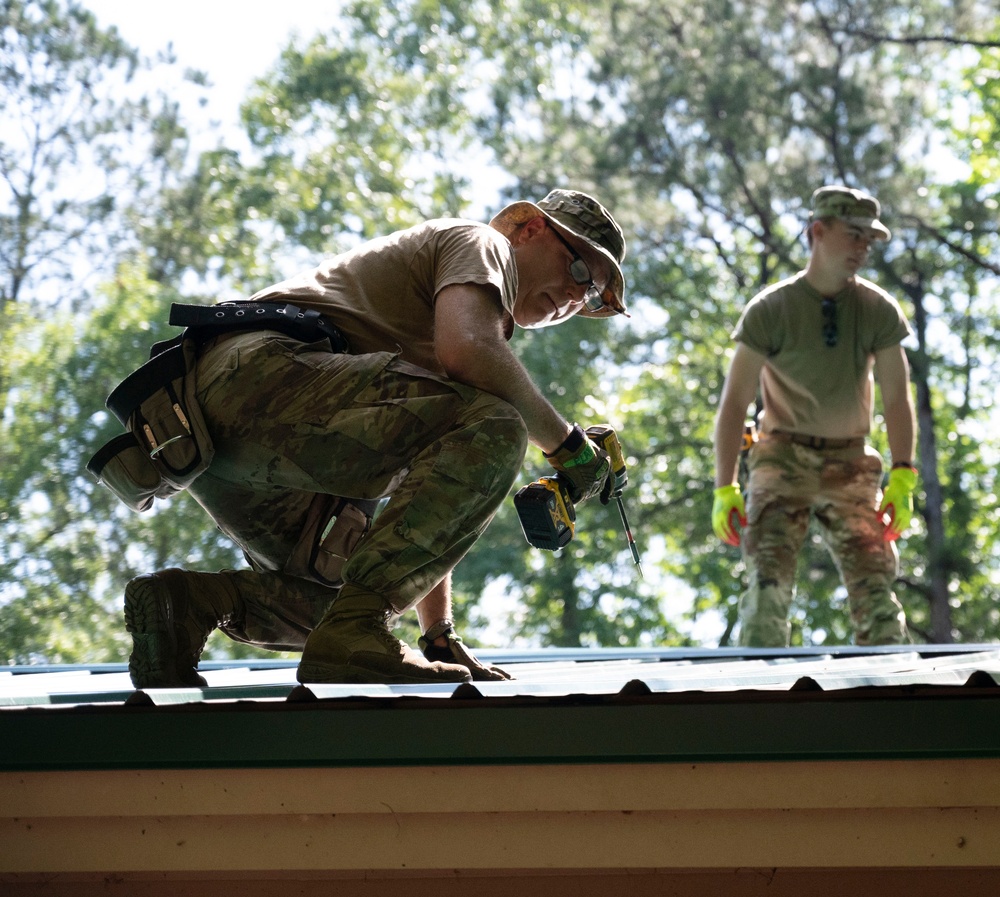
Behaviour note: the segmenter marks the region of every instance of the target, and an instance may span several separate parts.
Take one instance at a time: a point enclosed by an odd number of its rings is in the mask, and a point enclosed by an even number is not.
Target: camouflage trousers
[[[898,573],[898,555],[894,543],[883,541],[883,527],[876,517],[883,464],[877,452],[869,447],[818,450],[764,436],[750,450],[747,460],[747,524],[742,533],[741,544],[749,583],[739,602],[740,645],[778,647],[788,645],[790,632],[788,616],[795,589],[797,558],[805,540],[811,519],[815,519],[846,588],[855,643],[861,645],[909,643],[904,613],[891,587]]]
[[[454,567],[485,529],[512,486],[527,450],[526,428],[516,409],[497,397],[399,360],[394,354],[341,355],[265,330],[230,337],[206,346],[198,364],[198,396],[217,452],[209,468],[192,484],[190,491],[223,532],[240,546],[253,569],[227,572],[247,609],[243,624],[223,630],[233,638],[274,649],[299,650],[340,589],[286,572],[317,495],[390,500],[343,564],[342,580],[381,594],[399,614],[414,605]]]

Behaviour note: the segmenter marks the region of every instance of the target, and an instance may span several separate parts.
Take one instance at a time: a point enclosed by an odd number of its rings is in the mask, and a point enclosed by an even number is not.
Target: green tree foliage
[[[992,361],[995,328],[970,327],[963,310],[974,308],[989,321],[996,315],[996,266],[988,261],[995,234],[981,180],[954,182],[926,152],[938,142],[948,94],[941,72],[961,72],[956,47],[990,46],[979,37],[996,22],[976,5],[829,2],[796,5],[715,0],[694,8],[679,2],[574,5],[518,4],[525,17],[546,17],[541,38],[512,16],[498,16],[488,35],[501,58],[500,70],[516,73],[495,86],[493,116],[484,120],[484,137],[524,184],[582,180],[616,192],[614,205],[633,233],[632,280],[655,308],[638,342],[614,360],[631,364],[619,396],[632,385],[651,413],[646,429],[629,413],[627,435],[659,452],[639,469],[655,500],[643,506],[640,531],[665,534],[667,569],[696,584],[697,607],[723,607],[729,620],[740,582],[719,577],[724,567],[704,552],[721,553],[708,531],[707,484],[711,481],[710,419],[724,369],[723,349],[742,304],[760,287],[802,266],[805,253],[800,237],[811,192],[820,183],[837,182],[869,188],[883,199],[898,235],[890,251],[877,262],[875,276],[909,304],[919,339],[912,358],[920,416],[920,465],[926,487],[920,507],[925,522],[904,545],[907,605],[919,634],[936,641],[992,637],[990,630],[956,627],[951,611],[979,599],[956,560],[964,556],[963,533],[950,526],[957,493],[942,489],[969,466],[957,469],[938,441],[950,432],[952,395],[968,396],[963,426],[978,430],[974,451],[987,459],[996,452],[996,435],[989,427],[992,378],[971,374],[968,361],[984,349]],[[829,598],[839,591],[835,572],[822,551],[804,557],[795,638],[844,639],[843,616]],[[571,58],[574,80],[564,86],[558,64]],[[551,68],[519,64],[542,54],[555,61]],[[987,474],[980,497],[992,508],[992,478]],[[979,160],[996,152],[979,142]],[[991,80],[980,77],[986,101]]]
[[[918,634],[933,641],[992,638],[994,631],[963,623],[985,584],[968,578],[964,507],[984,509],[971,517],[990,523],[994,505],[990,458],[996,454],[996,433],[989,427],[995,377],[970,369],[971,358],[995,359],[996,269],[993,193],[980,176],[956,181],[926,151],[939,142],[951,86],[940,73],[961,73],[961,48],[995,46],[994,21],[985,7],[936,3],[746,3],[717,0],[694,9],[681,2],[480,4],[466,8],[465,28],[479,28],[471,56],[491,59],[500,76],[488,88],[491,104],[478,117],[480,132],[505,168],[517,174],[522,196],[557,182],[593,186],[627,223],[631,239],[630,280],[648,302],[639,304],[631,335],[614,331],[613,360],[623,375],[601,383],[618,400],[628,443],[640,447],[636,460],[641,487],[637,530],[663,540],[663,573],[676,575],[695,589],[695,610],[718,608],[730,623],[740,585],[736,555],[729,564],[708,530],[711,416],[724,372],[728,334],[744,302],[762,286],[801,267],[806,254],[800,238],[810,193],[822,182],[840,182],[869,188],[883,199],[898,235],[891,252],[877,262],[875,276],[909,304],[919,341],[911,357],[920,411],[920,466],[926,484],[920,507],[924,522],[904,545],[904,598]],[[836,572],[816,541],[803,560],[794,638],[844,641],[847,633]],[[964,396],[961,429],[977,431],[965,449],[984,461],[982,486],[966,499],[970,455],[951,456],[954,402]],[[968,77],[981,85],[974,119],[989,137],[991,68],[974,66]],[[980,169],[996,148],[977,134],[969,149]]]
[[[0,662],[124,660],[128,648],[119,608],[121,584],[143,566],[158,568],[177,562],[180,545],[188,562],[214,570],[238,563],[233,546],[206,523],[204,514],[186,495],[163,512],[134,515],[82,471],[88,457],[122,427],[104,407],[104,399],[126,372],[145,362],[150,343],[173,335],[163,322],[172,297],[146,278],[141,266],[124,264],[86,317],[61,310],[12,351],[12,368],[25,385],[13,406],[7,436],[13,446],[30,446],[30,451],[14,453],[0,474],[5,512],[0,520],[0,579],[3,603],[0,607]]]
[[[5,125],[0,141],[0,410],[6,408],[12,379],[9,348],[20,334],[19,317],[37,309],[43,294],[64,299],[68,284],[82,272],[65,248],[78,245],[84,252],[107,251],[107,234],[101,228],[113,211],[115,194],[106,187],[115,174],[114,133],[129,117],[107,100],[107,75],[123,69],[126,78],[137,63],[133,53],[112,33],[100,33],[89,13],[73,5],[64,11],[59,4],[5,0],[0,9],[0,109]],[[106,174],[106,182],[93,188],[85,173],[96,171]],[[8,440],[1,440],[0,463],[5,462]]]
[[[0,5],[0,74],[5,125],[0,143],[0,662],[118,660],[126,649],[119,604],[122,581],[137,567],[174,561],[173,544],[185,544],[193,558],[203,551],[215,565],[234,556],[186,499],[168,514],[141,519],[129,514],[83,472],[87,458],[118,426],[103,409],[105,398],[124,373],[144,361],[150,342],[167,334],[161,322],[172,294],[147,281],[147,255],[135,255],[135,221],[154,211],[148,195],[163,188],[180,159],[176,147],[183,138],[175,104],[158,96],[130,98],[129,84],[142,62],[113,30],[101,31],[90,13],[76,3],[9,1]],[[115,265],[115,255],[128,248],[139,263]]]
[[[742,584],[738,553],[719,545],[710,532],[713,421],[738,313],[755,291],[805,264],[801,234],[811,192],[822,182],[840,182],[872,190],[882,201],[895,236],[872,276],[903,300],[918,335],[910,354],[920,411],[918,523],[904,543],[900,593],[919,637],[937,641],[997,639],[998,540],[996,478],[1000,442],[992,416],[997,378],[998,34],[988,4],[831,0],[800,4],[711,0],[697,6],[675,0],[470,0],[358,0],[333,27],[291,43],[250,92],[242,111],[250,152],[219,146],[186,166],[182,110],[173,102],[78,104],[92,124],[51,133],[56,149],[40,155],[30,191],[19,185],[30,147],[0,138],[0,170],[7,185],[0,227],[5,302],[0,347],[11,390],[0,449],[0,657],[16,660],[118,660],[128,648],[117,619],[121,585],[138,571],[176,564],[211,570],[240,563],[200,510],[183,497],[148,515],[129,514],[80,473],[85,458],[118,427],[102,409],[105,395],[160,336],[171,300],[210,301],[248,293],[355,242],[436,215],[467,214],[517,198],[539,198],[554,186],[575,186],[600,196],[627,229],[631,320],[574,321],[554,330],[517,333],[513,346],[561,411],[582,424],[607,420],[619,429],[630,469],[625,501],[648,579],[638,581],[616,508],[593,502],[581,507],[574,541],[558,554],[528,549],[509,501],[456,573],[457,614],[474,637],[562,646],[681,644],[703,617],[728,641]],[[84,94],[138,62],[112,31],[102,35],[76,3],[25,2],[3,4],[4,103],[50,93],[21,119],[44,121],[74,89]],[[70,258],[53,235],[86,233],[119,247],[105,287],[42,323],[10,316],[11,299],[41,302],[41,290],[23,285]],[[843,589],[815,538],[801,561],[792,637],[796,643],[848,641]],[[128,190],[98,189],[78,208],[60,194],[69,161],[90,153],[103,172],[129,174]],[[549,471],[540,454],[531,449],[519,485]],[[133,167],[119,153],[125,145],[143,147]],[[50,236],[19,257],[14,249],[42,233]],[[242,651],[231,641],[213,641],[210,652]]]
[[[74,4],[63,10],[59,3],[6,0],[0,9],[0,68],[3,87],[2,110],[6,125],[0,145],[0,179],[4,199],[0,247],[4,276],[0,290],[0,313],[9,314],[9,307],[47,277],[59,276],[64,285],[72,279],[71,258],[63,251],[67,243],[105,236],[98,231],[115,204],[107,189],[109,180],[93,185],[95,170],[110,179],[118,166],[114,145],[119,128],[128,127],[130,109],[118,106],[108,97],[108,81],[118,72],[128,79],[137,64],[135,53],[112,32],[100,32],[89,13]],[[84,243],[89,250],[107,244]]]
[[[468,177],[454,162],[468,146],[468,114],[457,101],[469,87],[470,74],[463,62],[463,41],[435,24],[439,21],[459,26],[462,4],[413,4],[412,20],[392,17],[393,4],[360,3],[345,17],[344,26],[312,37],[301,46],[289,45],[267,77],[259,80],[243,108],[242,117],[260,162],[248,169],[241,190],[250,194],[280,243],[301,246],[314,253],[327,252],[353,235],[364,239],[438,215],[459,213],[467,204]]]

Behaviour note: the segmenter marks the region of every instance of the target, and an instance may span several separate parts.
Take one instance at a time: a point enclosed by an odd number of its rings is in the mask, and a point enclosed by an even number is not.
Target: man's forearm
[[[741,444],[743,423],[742,417],[723,419],[717,420],[714,445],[716,463],[715,482],[716,487],[726,486],[736,482],[739,453],[739,448]]]
[[[714,447],[716,463],[715,484],[717,488],[735,483],[737,478],[737,466],[741,449],[747,409],[749,405],[731,384],[727,384],[722,397],[716,419],[714,439]]]
[[[449,377],[502,398],[514,407],[524,420],[530,441],[550,454],[560,446],[572,427],[552,406],[533,382],[525,369],[510,348],[504,336],[495,295],[479,286],[463,284],[447,288],[439,294],[437,302],[435,345],[438,358]]]
[[[570,433],[571,426],[537,388],[524,368],[504,343],[502,346],[491,347],[493,351],[482,355],[476,372],[464,381],[504,399],[518,411],[525,423],[530,441],[549,454],[559,447]]]
[[[747,411],[756,392],[759,375],[765,360],[764,356],[738,342],[721,394],[716,420],[715,435],[716,487],[731,485],[736,481],[738,461]]]
[[[715,487],[726,486],[736,482],[736,465],[739,460],[740,454],[738,446],[741,435],[739,431],[723,424],[720,420],[720,425],[715,428]]]
[[[914,408],[910,402],[905,399],[884,407],[887,437],[891,456],[893,463],[907,462],[912,463],[915,451],[915,439],[916,433]]]
[[[902,462],[912,462],[914,456],[916,431],[915,414],[908,373],[908,366],[905,354],[900,346],[894,346],[876,353],[876,371],[880,384],[887,436],[893,463]]]

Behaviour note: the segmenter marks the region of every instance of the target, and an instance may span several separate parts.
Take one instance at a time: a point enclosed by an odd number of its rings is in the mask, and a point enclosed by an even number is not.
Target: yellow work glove
[[[744,501],[738,485],[732,484],[714,489],[714,502],[712,514],[712,521],[713,529],[718,538],[727,544],[734,546],[738,546],[740,542],[740,536],[736,525],[745,526],[747,522]]]
[[[895,467],[890,471],[888,480],[878,512],[879,519],[885,524],[883,539],[887,541],[896,541],[910,525],[914,509],[913,498],[917,474],[914,467]],[[888,514],[888,520],[883,519]]]

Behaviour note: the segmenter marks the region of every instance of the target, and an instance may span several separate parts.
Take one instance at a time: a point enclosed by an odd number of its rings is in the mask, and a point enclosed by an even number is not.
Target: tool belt
[[[766,434],[767,437],[808,447],[816,450],[833,449],[843,449],[863,446],[866,438],[860,437],[840,439],[814,436],[776,430]]]
[[[88,461],[87,470],[131,509],[142,512],[152,507],[155,498],[165,499],[189,486],[211,463],[214,447],[195,395],[196,379],[193,375],[198,346],[194,340],[183,339],[155,346],[153,357],[115,388],[105,403],[127,430],[107,443]]]
[[[328,341],[332,352],[347,352],[347,341],[338,330],[315,311],[301,309],[291,304],[244,302],[212,306],[172,305],[168,323],[187,328],[178,338],[154,344],[149,361],[126,378],[109,396],[106,403],[127,431],[105,444],[89,461],[86,469],[130,508],[141,513],[152,507],[155,498],[164,499],[187,488],[209,466],[214,455],[214,447],[196,397],[196,366],[199,346],[208,340],[228,333],[255,330],[275,330],[305,342]]]

